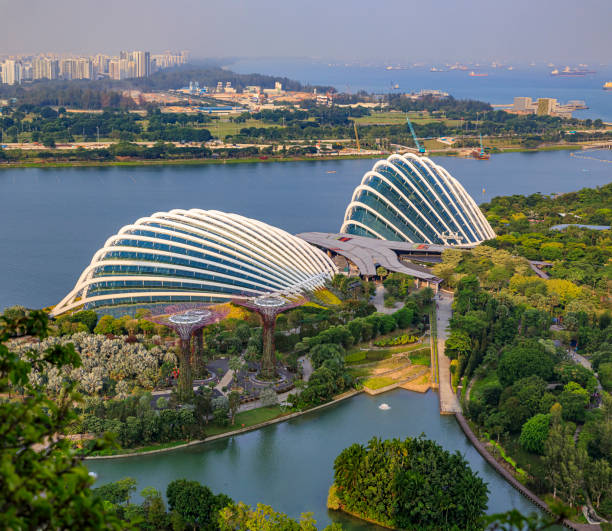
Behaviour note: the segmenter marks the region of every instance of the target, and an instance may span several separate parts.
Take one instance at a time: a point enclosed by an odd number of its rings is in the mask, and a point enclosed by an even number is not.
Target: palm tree
[[[228,365],[229,369],[234,372],[234,377],[232,381],[232,386],[237,380],[237,378],[244,368],[245,364],[244,360],[239,356],[232,356],[229,360]]]

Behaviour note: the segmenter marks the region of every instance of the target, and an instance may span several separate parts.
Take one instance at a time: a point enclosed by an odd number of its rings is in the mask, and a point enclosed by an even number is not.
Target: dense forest
[[[494,198],[490,203],[483,204],[482,208],[499,237],[485,244],[498,249],[504,249],[532,260],[550,261],[553,265],[548,272],[553,278],[565,279],[585,284],[594,288],[605,289],[612,276],[612,239],[609,231],[594,231],[573,227],[562,231],[548,230],[551,226],[568,223],[573,224],[612,225],[612,183],[595,189],[583,189],[575,192],[554,196],[535,194],[527,197],[518,195]]]
[[[461,384],[464,407],[481,437],[518,478],[542,496],[555,496],[573,507],[590,503],[607,518],[612,514],[612,454],[609,447],[609,435],[612,431],[612,341],[612,317],[610,295],[612,284],[612,239],[610,230],[591,230],[574,227],[561,231],[549,229],[558,223],[586,223],[609,224],[612,220],[612,184],[556,196],[541,195],[498,197],[482,207],[499,236],[470,251],[455,250],[443,253],[443,262],[433,270],[456,289],[446,351],[452,360],[453,385]],[[546,261],[538,276],[528,260]]]

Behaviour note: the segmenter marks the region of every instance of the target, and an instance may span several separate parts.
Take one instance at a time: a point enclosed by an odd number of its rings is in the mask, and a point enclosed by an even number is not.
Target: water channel
[[[170,481],[181,478],[197,480],[207,485],[216,492],[224,492],[233,498],[255,506],[259,501],[296,518],[303,512],[312,511],[320,529],[331,522],[339,522],[348,530],[380,529],[374,526],[326,509],[327,491],[333,480],[333,461],[344,448],[355,442],[365,443],[372,437],[388,438],[424,435],[435,440],[447,450],[460,452],[487,483],[490,490],[488,512],[495,513],[515,508],[527,514],[536,510],[535,506],[520,495],[490,466],[470,444],[453,416],[439,415],[438,395],[432,391],[423,394],[402,390],[396,390],[376,397],[361,394],[330,407],[252,432],[192,447],[154,455],[116,459],[88,461],[87,466],[98,475],[97,485],[131,476],[138,481],[138,490],[150,485],[163,492]],[[384,412],[377,406],[385,402],[392,408]]]

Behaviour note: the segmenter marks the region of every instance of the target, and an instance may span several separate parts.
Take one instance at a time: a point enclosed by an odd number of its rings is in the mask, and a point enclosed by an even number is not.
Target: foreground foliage
[[[4,343],[10,338],[31,334],[43,340],[47,332],[47,315],[41,311],[25,311],[18,315],[10,317],[0,315],[0,392],[3,397],[0,403],[0,527],[13,530],[32,529],[120,529],[119,520],[104,511],[102,501],[93,495],[89,488],[93,480],[70,446],[70,441],[62,437],[66,427],[77,418],[72,405],[81,399],[73,385],[64,385],[56,401],[52,400],[37,386],[28,380],[33,369],[41,371],[51,368],[60,369],[66,365],[78,367],[82,364],[72,345],[51,345],[41,352],[31,350],[23,360],[9,350]],[[92,441],[89,452],[105,446],[99,441]],[[9,398],[18,388],[22,395],[18,401]]]

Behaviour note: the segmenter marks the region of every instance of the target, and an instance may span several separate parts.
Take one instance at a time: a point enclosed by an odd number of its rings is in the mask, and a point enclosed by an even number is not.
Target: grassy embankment
[[[213,165],[222,164],[246,164],[261,163],[284,162],[311,162],[337,160],[366,159],[377,159],[382,156],[378,154],[367,154],[361,155],[355,154],[353,155],[310,157],[303,156],[295,157],[270,157],[266,159],[255,158],[233,159],[171,159],[149,160],[140,159],[115,161],[67,161],[55,162],[39,161],[35,162],[31,161],[25,161],[6,163],[0,162],[0,169],[5,168],[47,168],[80,167],[125,166],[125,167],[144,166],[164,166],[168,165],[181,166]]]
[[[254,426],[280,417],[289,414],[282,410],[280,406],[272,406],[270,407],[262,407],[242,412],[236,414],[234,424],[230,424],[223,426],[212,422],[205,427],[206,438],[227,433],[243,428]],[[190,442],[189,440],[179,440],[166,443],[162,443],[134,448],[117,448],[109,451],[99,452],[92,455],[101,455],[108,456],[113,455],[134,454],[163,449],[176,447]]]
[[[415,345],[401,346],[375,350],[356,350],[349,352],[346,357],[351,375],[359,380],[366,390],[373,391],[395,384],[400,385],[408,382],[412,383],[418,379],[418,388],[414,390],[426,390],[419,387],[423,386],[428,387],[429,381],[429,371],[423,375],[423,370],[431,365],[430,348],[428,343],[419,343]]]

